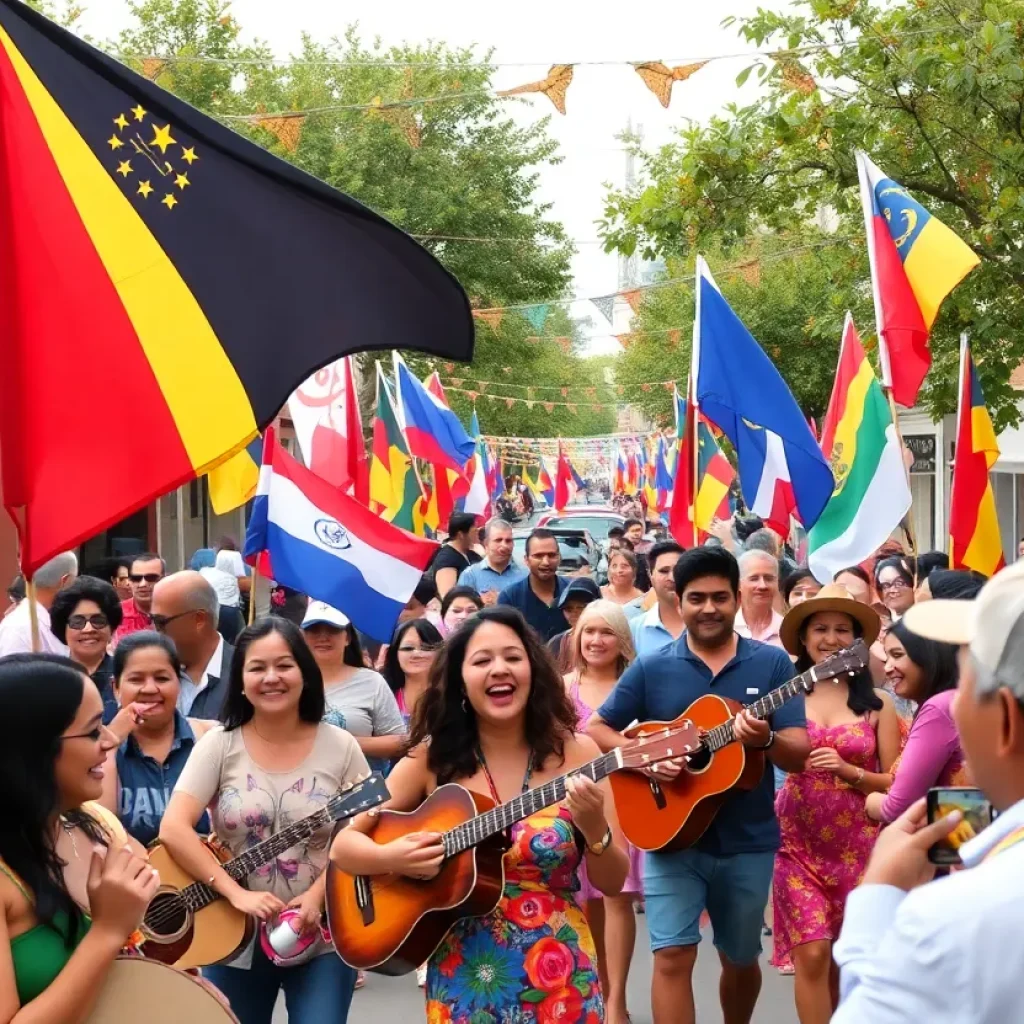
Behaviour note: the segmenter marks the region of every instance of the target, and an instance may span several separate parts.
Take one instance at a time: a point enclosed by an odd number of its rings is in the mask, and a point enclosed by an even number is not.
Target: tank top
[[[64,938],[69,925],[67,914],[59,913],[54,916],[52,924],[39,924],[9,940],[19,1002],[23,1007],[41,994],[56,978],[70,959],[75,949],[88,932],[91,922],[84,914],[69,947]],[[113,839],[124,841],[126,836],[116,817],[99,805],[90,802],[82,807]],[[1,860],[0,872],[9,878],[30,903],[34,903],[34,899],[22,882]]]

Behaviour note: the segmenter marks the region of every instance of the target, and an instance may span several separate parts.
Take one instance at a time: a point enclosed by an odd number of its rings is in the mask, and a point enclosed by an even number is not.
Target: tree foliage
[[[763,84],[752,104],[732,106],[706,124],[686,126],[675,143],[645,157],[647,184],[631,193],[609,194],[604,230],[609,249],[667,253],[689,265],[696,250],[715,248],[730,256],[767,230],[814,238],[816,217],[835,215],[837,233],[860,264],[846,279],[838,305],[861,306],[869,272],[853,151],[864,148],[885,172],[913,191],[928,208],[970,244],[983,262],[947,300],[932,335],[934,363],[923,398],[935,415],[954,410],[958,336],[969,330],[987,399],[999,428],[1017,422],[1016,395],[1009,384],[1010,373],[1024,358],[1024,140],[1024,7],[1016,0],[902,0],[886,4],[863,0],[801,0],[783,15],[763,10],[736,23],[743,38],[765,50],[786,50],[786,55],[761,58],[739,75],[740,85],[753,74]],[[859,324],[870,335],[874,317],[865,309]],[[800,380],[787,371],[790,385],[799,390]]]
[[[107,48],[138,70],[147,55],[169,59],[157,83],[319,178],[369,206],[423,242],[462,283],[474,304],[482,309],[561,298],[569,285],[572,250],[562,227],[538,197],[538,168],[559,159],[545,119],[521,126],[491,94],[492,67],[471,48],[452,48],[438,42],[390,46],[364,44],[352,28],[341,39],[317,40],[305,35],[293,61],[276,62],[267,43],[242,43],[242,28],[223,0],[127,0],[133,23]],[[516,381],[557,384],[583,378],[590,372],[577,354],[563,352],[551,340],[531,345],[525,338],[538,333],[522,317],[508,314],[497,332],[479,323],[473,368],[461,367],[450,375],[502,381],[505,366],[513,365]],[[535,433],[543,412],[485,402],[478,405],[481,422],[486,432]],[[270,131],[236,117],[290,111],[316,111],[305,117],[297,150],[289,151]],[[366,106],[437,96],[441,101],[404,107],[417,126],[418,145],[412,146],[401,124]],[[365,409],[372,403],[372,357],[362,357]],[[572,428],[567,410],[551,415],[552,433]],[[430,362],[411,354],[408,362],[420,374],[430,370]],[[568,322],[547,334],[574,334]],[[455,395],[453,406],[465,413],[465,404]]]

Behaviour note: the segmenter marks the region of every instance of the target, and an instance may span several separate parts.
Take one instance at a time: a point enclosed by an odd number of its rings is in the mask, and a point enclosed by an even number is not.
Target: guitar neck
[[[505,830],[545,808],[559,802],[565,798],[567,780],[574,776],[583,775],[595,782],[600,781],[622,766],[621,754],[615,749],[577,769],[558,777],[507,802],[472,818],[444,834],[443,841],[446,853],[449,857],[468,849]]]
[[[806,692],[813,684],[813,669],[794,677],[788,682],[773,690],[764,697],[744,708],[748,714],[760,720],[766,718],[779,709],[791,699]],[[735,741],[732,719],[729,720],[710,730],[704,735],[704,746],[712,753]]]

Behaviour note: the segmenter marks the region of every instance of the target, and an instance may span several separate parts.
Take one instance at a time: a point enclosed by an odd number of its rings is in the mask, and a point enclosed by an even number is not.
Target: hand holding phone
[[[962,844],[973,838],[993,821],[992,806],[980,789],[969,787],[936,787],[929,790],[927,796],[927,819],[929,823],[937,821],[953,811],[959,811],[963,818],[949,834],[929,849],[928,858],[930,862],[939,866],[954,866],[962,863],[958,850]]]

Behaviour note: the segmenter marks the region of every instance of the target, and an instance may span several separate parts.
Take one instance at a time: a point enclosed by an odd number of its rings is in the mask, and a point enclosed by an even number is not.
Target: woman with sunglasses
[[[72,658],[84,667],[99,691],[104,704],[104,723],[109,724],[117,714],[119,707],[112,685],[113,660],[108,651],[114,633],[122,623],[122,608],[116,591],[111,584],[90,576],[81,576],[55,596],[51,609],[51,628],[57,639],[68,646]]]
[[[146,907],[159,887],[159,877],[134,850],[114,816],[94,802],[101,796],[104,764],[116,740],[102,722],[103,704],[95,685],[78,664],[57,655],[24,654],[0,658],[0,719],[6,726],[0,749],[0,777],[4,782],[4,809],[0,819],[0,1024],[81,1024],[86,1021],[112,964],[141,923]]]
[[[177,709],[181,667],[174,645],[168,638],[154,631],[144,631],[127,636],[118,644],[113,657],[114,695],[122,708],[132,708],[131,732],[112,753],[105,772],[102,804],[118,816],[126,831],[144,847],[157,838],[161,821],[172,791],[198,739],[216,723],[184,717]],[[195,827],[204,836],[212,829],[205,813]]]
[[[439,630],[428,620],[420,618],[409,620],[399,625],[388,648],[383,669],[384,678],[395,696],[399,710],[407,726],[428,686],[429,676],[437,654],[444,642]]]

